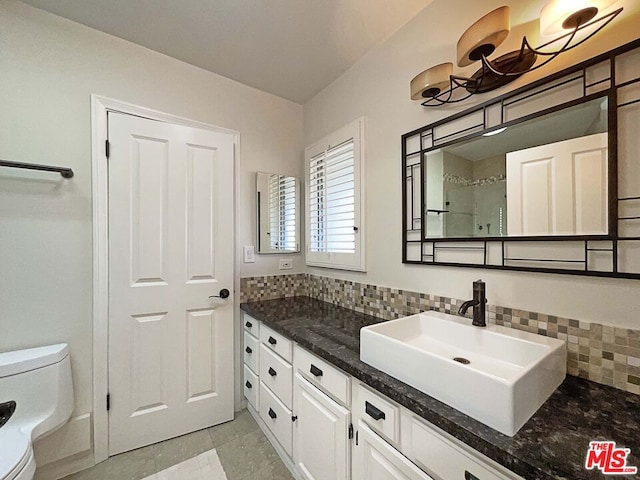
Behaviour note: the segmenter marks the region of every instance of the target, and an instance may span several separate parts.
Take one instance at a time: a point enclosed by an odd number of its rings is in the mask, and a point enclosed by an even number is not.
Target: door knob
[[[220,290],[219,295],[212,295],[208,297],[211,298],[218,298],[225,299],[229,297],[230,296],[230,292],[228,289],[224,288]]]

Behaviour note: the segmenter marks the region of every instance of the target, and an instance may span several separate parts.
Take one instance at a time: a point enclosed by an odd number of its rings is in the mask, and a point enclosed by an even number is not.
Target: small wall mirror
[[[601,97],[464,141],[439,148],[424,153],[425,179],[425,238],[482,238],[528,236],[570,236],[607,235],[609,231],[608,156],[608,106],[606,97]]]
[[[300,252],[300,181],[295,177],[277,174],[258,172],[256,176],[257,220],[257,254]]]

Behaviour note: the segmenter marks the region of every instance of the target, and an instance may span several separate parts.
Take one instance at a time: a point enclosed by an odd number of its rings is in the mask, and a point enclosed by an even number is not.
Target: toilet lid
[[[26,436],[16,429],[7,429],[5,428],[0,429],[0,480],[11,480],[16,477],[29,461],[31,446]]]

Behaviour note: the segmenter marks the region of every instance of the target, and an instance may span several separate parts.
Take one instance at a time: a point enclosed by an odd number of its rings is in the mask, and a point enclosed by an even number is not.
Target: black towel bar
[[[73,170],[70,168],[27,163],[11,161],[4,160],[0,160],[0,167],[5,167],[25,169],[56,172],[60,173],[62,177],[67,178],[72,178],[74,174]]]

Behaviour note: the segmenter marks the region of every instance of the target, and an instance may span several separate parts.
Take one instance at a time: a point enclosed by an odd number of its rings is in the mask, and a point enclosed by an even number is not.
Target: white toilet
[[[35,474],[36,465],[32,447],[33,441],[54,431],[68,421],[73,409],[73,389],[68,346],[64,344],[54,345],[4,353],[0,353],[0,424],[4,423],[0,428],[0,480],[31,480]]]

